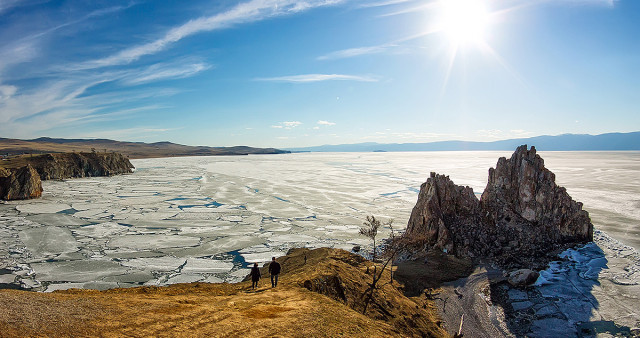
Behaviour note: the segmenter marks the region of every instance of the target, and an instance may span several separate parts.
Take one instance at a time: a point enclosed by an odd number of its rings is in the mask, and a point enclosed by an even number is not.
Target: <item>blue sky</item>
[[[286,147],[365,142],[427,142],[453,139],[482,141],[542,135],[640,131],[640,1],[625,0],[475,0],[414,1],[410,0],[351,1],[347,0],[85,1],[0,0],[0,137],[33,138],[43,136],[73,138],[106,138],[144,142],[169,141],[185,144],[219,146],[240,145]]]

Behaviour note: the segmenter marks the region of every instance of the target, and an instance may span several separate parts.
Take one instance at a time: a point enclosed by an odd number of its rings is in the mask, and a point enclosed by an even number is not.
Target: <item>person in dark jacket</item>
[[[254,265],[252,269],[251,268],[251,273],[250,273],[252,281],[252,288],[254,289],[258,286],[258,282],[261,277],[261,274],[258,265],[258,263],[254,263]]]
[[[277,262],[275,257],[272,257],[272,261],[269,266],[269,272],[271,276],[271,279],[272,287],[276,287],[277,285],[278,280],[278,276],[281,270],[281,265]]]

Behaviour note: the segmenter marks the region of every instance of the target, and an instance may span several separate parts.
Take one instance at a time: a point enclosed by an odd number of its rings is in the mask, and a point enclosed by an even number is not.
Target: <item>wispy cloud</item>
[[[292,129],[299,126],[300,125],[304,124],[303,123],[299,121],[286,121],[282,122],[278,123],[280,124],[272,125],[271,128],[282,129]]]
[[[130,85],[134,85],[156,81],[171,79],[175,79],[186,78],[211,68],[210,65],[204,63],[172,64],[160,63],[152,65],[141,71],[132,74],[123,78],[123,83]]]
[[[121,139],[125,138],[134,141],[139,140],[143,140],[151,136],[152,136],[174,130],[177,130],[177,128],[163,128],[149,127],[144,126],[138,127],[119,129],[107,130],[96,131],[90,132],[83,132],[74,137],[85,138],[112,138]]]
[[[87,95],[88,89],[107,82],[121,81],[129,85],[134,85],[158,80],[190,76],[202,70],[204,66],[198,65],[188,65],[181,68],[169,68],[162,66],[145,68],[141,70],[133,69],[123,71],[92,74],[69,75],[68,78],[47,81],[37,86],[21,88],[17,86],[0,84],[0,134],[28,136],[61,126],[67,127],[73,125],[90,122],[116,120],[143,110],[166,108],[156,104],[149,106],[140,107],[134,102],[144,98],[172,95],[177,91],[168,89],[157,89],[153,92],[129,90],[124,94],[120,93],[106,93],[94,95]],[[128,105],[127,114],[121,114],[123,110],[118,108],[124,103]],[[158,74],[153,73],[154,68],[159,70]]]
[[[12,8],[21,5],[23,1],[19,0],[0,0],[0,13],[1,13]]]
[[[597,6],[614,7],[619,0],[554,0],[559,2],[558,3],[574,5],[593,5]],[[550,2],[550,0],[546,0],[545,2]]]
[[[336,123],[323,120],[321,120],[317,121],[317,124],[320,125],[331,126],[336,125]]]
[[[329,53],[318,57],[317,60],[331,60],[347,58],[364,55],[381,53],[386,51],[390,48],[397,46],[393,44],[382,44],[382,45],[359,47],[340,50]]]
[[[377,82],[379,80],[377,78],[370,76],[347,75],[343,74],[304,74],[302,75],[284,76],[280,77],[262,78],[257,78],[253,80],[258,81],[286,82],[297,83],[304,83],[326,81],[331,81],[335,80],[348,81],[373,82]]]
[[[199,33],[224,29],[239,24],[264,20],[264,19],[296,13],[317,7],[332,5],[342,2],[344,0],[309,0],[305,1],[285,0],[252,0],[238,5],[228,10],[214,15],[191,20],[166,32],[163,36],[155,40],[125,49],[113,55],[104,58],[88,61],[74,66],[78,69],[87,69],[127,64],[147,55],[154,54],[189,36]]]
[[[387,0],[389,1],[384,1],[369,3],[362,4],[357,7],[362,8],[382,7],[386,6],[395,5],[408,2],[412,2],[416,0]]]

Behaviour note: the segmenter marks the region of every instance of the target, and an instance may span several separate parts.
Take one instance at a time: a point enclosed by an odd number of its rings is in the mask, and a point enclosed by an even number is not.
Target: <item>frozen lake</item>
[[[101,289],[200,281],[209,282],[238,281],[247,274],[247,263],[269,261],[271,256],[280,256],[293,247],[337,247],[349,250],[355,245],[368,245],[368,241],[357,233],[367,215],[394,219],[398,228],[405,228],[420,187],[432,171],[449,175],[456,184],[471,186],[479,197],[486,184],[489,167],[495,166],[498,157],[512,155],[506,152],[335,153],[313,153],[227,157],[199,157],[134,160],[136,173],[122,176],[44,182],[44,193],[41,199],[0,204],[0,284],[12,284],[43,291],[80,287]],[[622,284],[629,299],[638,299],[639,268],[637,250],[640,246],[640,152],[541,152],[547,167],[556,174],[558,184],[566,187],[573,198],[584,203],[599,234],[596,242],[607,257],[609,266],[598,263],[601,279],[599,285],[613,285],[615,290],[602,291],[612,304]],[[551,281],[554,270],[544,275]],[[378,238],[389,236],[386,228]]]

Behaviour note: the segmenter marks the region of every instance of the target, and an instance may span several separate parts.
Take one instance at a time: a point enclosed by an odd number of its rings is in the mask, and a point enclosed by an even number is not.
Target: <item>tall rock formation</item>
[[[480,200],[485,223],[489,226],[493,226],[502,229],[509,234],[511,246],[522,248],[526,247],[531,254],[549,249],[550,245],[558,245],[569,243],[593,241],[593,227],[587,211],[582,210],[582,203],[574,201],[563,188],[555,184],[555,175],[544,166],[544,160],[536,153],[535,146],[527,151],[527,145],[519,146],[509,160],[503,157],[499,159],[495,169],[489,169],[489,180]]]
[[[446,176],[433,174],[421,187],[417,203],[413,210],[404,237],[410,240],[422,240],[430,248],[451,252],[460,257],[481,257],[490,258],[504,266],[540,268],[558,251],[576,244],[593,240],[593,226],[586,211],[582,209],[582,203],[576,202],[567,194],[566,189],[555,184],[555,175],[544,167],[544,161],[536,152],[534,146],[530,150],[524,145],[517,148],[511,159],[500,158],[495,169],[489,169],[489,180],[480,200],[475,197],[471,188],[457,186]]]
[[[468,236],[479,222],[480,218],[480,205],[471,188],[458,186],[451,181],[448,176],[440,175],[432,172],[426,182],[421,185],[418,201],[412,211],[406,232],[418,236],[422,236],[432,247],[462,256],[467,255],[470,242]]]
[[[0,199],[7,200],[20,200],[40,197],[43,191],[40,177],[34,168],[30,165],[15,170],[7,170],[0,168]]]

